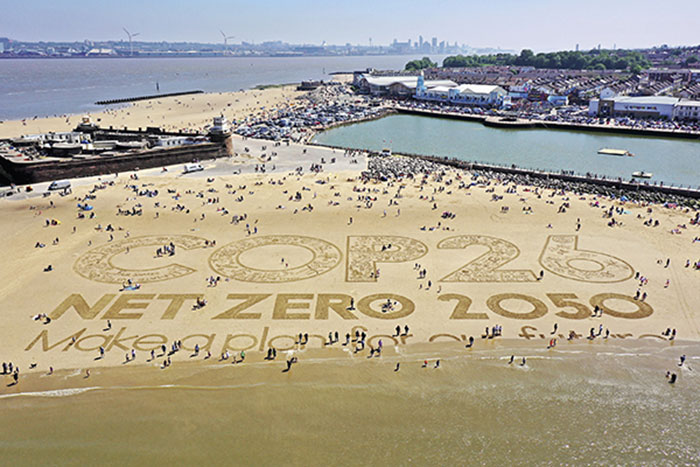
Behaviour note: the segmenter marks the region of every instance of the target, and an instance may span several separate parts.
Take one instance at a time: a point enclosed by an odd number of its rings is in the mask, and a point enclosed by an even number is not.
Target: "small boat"
[[[610,155],[619,156],[631,156],[635,155],[626,150],[619,149],[603,148],[599,150],[598,149],[598,154]]]
[[[392,154],[392,153],[391,149],[387,148],[383,148],[380,154],[382,156],[391,156]]]
[[[632,173],[632,177],[637,178],[643,178],[648,179],[652,177],[654,173],[650,173],[642,171],[637,171]]]

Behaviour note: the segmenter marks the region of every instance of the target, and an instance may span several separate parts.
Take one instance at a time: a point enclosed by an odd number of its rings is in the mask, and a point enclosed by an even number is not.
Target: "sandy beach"
[[[698,271],[685,264],[697,261],[697,226],[688,226],[692,213],[658,207],[643,207],[594,198],[483,183],[472,186],[465,174],[448,170],[442,175],[378,183],[361,183],[359,173],[367,163],[362,156],[355,165],[344,152],[319,148],[287,147],[267,165],[269,173],[256,173],[260,155],[270,143],[236,140],[235,146],[248,145],[246,156],[213,162],[203,173],[182,175],[180,169],[144,171],[135,181],[126,173],[76,187],[71,195],[1,201],[1,210],[12,222],[3,223],[0,232],[9,248],[1,278],[2,305],[7,311],[3,353],[23,369],[35,360],[40,370],[120,364],[139,338],[110,346],[111,336],[159,334],[167,345],[181,339],[185,348],[199,346],[219,356],[223,351],[263,351],[269,346],[259,336],[266,327],[269,338],[309,333],[318,336],[307,345],[320,348],[329,331],[344,334],[361,325],[369,335],[392,334],[397,325],[410,327],[411,343],[428,342],[437,335],[479,336],[487,326],[502,325],[504,338],[517,338],[524,326],[533,326],[533,335],[548,334],[556,322],[564,338],[572,330],[586,338],[590,328],[608,328],[615,338],[635,339],[676,327],[679,340],[699,337],[695,287]],[[174,242],[177,254],[157,256],[156,249]],[[295,172],[294,154],[306,156],[304,173]],[[114,350],[99,361],[93,361],[100,344]],[[603,213],[612,208],[620,210],[613,228]],[[281,337],[272,346],[293,349],[293,339]],[[31,319],[39,313],[53,318],[48,325]],[[589,317],[596,304],[606,309],[602,317]],[[315,157],[324,172],[308,173]],[[203,308],[192,310],[196,297],[208,300]],[[149,351],[152,344],[139,344],[139,356]],[[55,344],[75,335],[76,345]],[[78,203],[91,204],[92,211],[80,211]],[[649,218],[660,223],[654,228],[643,225]],[[255,337],[228,339],[239,332]],[[113,329],[102,333],[110,316]],[[130,279],[137,290],[123,290]],[[139,215],[119,215],[137,210]]]
[[[204,131],[205,127],[211,124],[212,118],[223,114],[232,121],[265,114],[266,109],[292,104],[295,97],[303,95],[305,91],[296,91],[296,85],[264,88],[238,91],[239,92],[197,94],[140,101],[129,104],[106,106],[104,111],[85,114],[91,117],[92,121],[103,127],[113,126],[117,128],[143,128],[154,126],[170,131]],[[75,114],[41,118],[30,118],[19,120],[8,120],[0,122],[0,138],[10,138],[30,134],[71,131],[80,123],[84,114]]]
[[[566,381],[566,387],[537,402],[520,395],[511,399],[523,417],[584,389],[574,413],[622,411],[645,391],[673,403],[680,413],[697,379],[694,370],[677,369],[679,354],[688,353],[693,366],[700,334],[696,261],[700,260],[700,229],[690,224],[694,211],[611,201],[600,197],[503,184],[451,169],[381,182],[360,178],[370,164],[366,156],[326,148],[234,138],[235,157],[208,162],[203,172],[184,175],[180,166],[77,180],[70,195],[33,196],[0,199],[1,235],[7,247],[0,278],[0,306],[4,309],[0,354],[21,371],[16,385],[8,372],[0,393],[11,426],[20,423],[21,407],[31,406],[53,413],[56,421],[33,429],[34,433],[64,424],[70,399],[81,405],[63,440],[51,446],[20,447],[22,429],[3,432],[17,459],[29,451],[46,461],[69,447],[73,437],[88,430],[96,447],[109,438],[90,420],[90,412],[113,419],[117,410],[138,421],[141,408],[163,406],[137,424],[117,424],[118,433],[154,434],[166,420],[192,427],[140,446],[135,463],[167,458],[163,445],[192,438],[214,450],[224,439],[194,434],[223,410],[242,420],[257,420],[235,429],[236,446],[269,438],[270,425],[300,426],[300,431],[283,428],[287,440],[268,453],[272,458],[296,464],[323,458],[310,441],[319,435],[348,463],[413,458],[423,462],[459,461],[446,447],[463,441],[470,451],[490,436],[486,429],[471,437],[449,436],[416,451],[420,431],[394,429],[397,419],[418,421],[433,412],[431,433],[443,422],[458,432],[471,427],[450,412],[457,407],[485,423],[491,415],[469,400],[469,393],[495,404],[485,391],[503,384],[498,404],[506,403],[508,392]],[[359,443],[374,425],[399,446],[395,451],[362,453]],[[588,383],[596,378],[630,392],[622,405],[595,404],[600,387]],[[353,421],[348,446],[331,439],[336,416]],[[189,403],[202,406],[202,416],[177,416],[171,407]],[[177,455],[196,461],[221,461],[214,455],[181,448]],[[679,371],[679,391],[670,396],[663,372]],[[410,400],[417,409],[414,417],[399,414]],[[550,450],[534,450],[527,456],[535,462]],[[414,385],[428,370],[441,376]],[[252,447],[243,458],[264,460]],[[698,454],[680,450],[679,462]],[[588,448],[578,443],[576,456],[585,456]],[[516,365],[527,373],[501,373]],[[479,449],[501,459],[491,445]],[[212,424],[216,432],[227,429],[221,420]],[[339,406],[334,403],[339,394],[351,394]],[[318,396],[319,405],[300,402]],[[296,445],[294,458],[285,456]]]

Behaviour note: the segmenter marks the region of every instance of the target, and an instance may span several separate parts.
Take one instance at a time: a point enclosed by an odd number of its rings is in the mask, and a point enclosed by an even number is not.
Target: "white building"
[[[396,96],[409,97],[413,95],[416,89],[419,78],[418,76],[373,76],[365,73],[358,81],[360,89],[373,95],[391,95]],[[456,86],[456,83],[450,80],[430,80],[423,83],[428,88],[432,88],[440,86]]]
[[[91,48],[86,54],[86,56],[113,56],[117,55],[116,51],[114,49],[108,48]]]
[[[696,101],[667,96],[616,96],[607,89],[601,93],[600,99],[593,99],[589,101],[588,113],[592,116],[608,117],[625,116],[639,118],[659,118],[700,121],[700,101]]]
[[[427,86],[427,82],[424,82],[422,74],[418,78],[415,95],[416,99],[451,103],[458,104],[481,106],[500,106],[505,98],[508,94],[503,88],[493,85],[472,84],[452,85],[442,85],[431,87]]]
[[[675,105],[674,110],[674,114],[673,118],[679,120],[700,121],[700,101],[686,100],[681,100]]]
[[[606,98],[595,99],[589,100],[589,115],[605,117],[625,116],[639,118],[663,118],[672,119],[674,115],[674,107],[679,100],[678,98],[665,96],[615,96]]]

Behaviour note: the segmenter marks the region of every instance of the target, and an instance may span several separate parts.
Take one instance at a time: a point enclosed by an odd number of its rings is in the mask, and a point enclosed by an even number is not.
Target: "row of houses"
[[[644,71],[644,76],[648,78],[651,81],[678,81],[684,83],[700,82],[700,69],[682,68],[652,68]]]

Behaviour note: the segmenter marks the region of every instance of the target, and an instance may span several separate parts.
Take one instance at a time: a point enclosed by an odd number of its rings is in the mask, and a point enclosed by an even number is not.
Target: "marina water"
[[[651,182],[660,181],[668,184],[698,187],[700,183],[700,140],[685,140],[668,138],[616,135],[578,131],[538,129],[505,129],[488,127],[476,122],[410,115],[392,115],[381,119],[332,129],[317,135],[314,141],[322,144],[378,151],[388,147],[396,153],[405,153],[454,157],[464,160],[552,171],[568,170],[583,174],[589,173],[630,179],[633,172],[640,171],[654,173]],[[605,156],[597,153],[600,148],[624,149],[633,153],[634,157]]]

